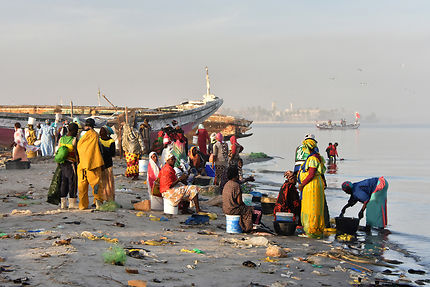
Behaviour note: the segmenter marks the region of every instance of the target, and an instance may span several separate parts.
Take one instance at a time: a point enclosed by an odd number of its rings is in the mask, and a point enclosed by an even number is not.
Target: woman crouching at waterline
[[[242,199],[242,193],[239,182],[238,168],[234,164],[228,168],[227,173],[228,181],[225,185],[223,189],[222,195],[223,203],[223,212],[227,215],[240,215],[240,219],[239,223],[241,227],[243,232],[250,232],[253,228],[253,220],[257,225],[261,219],[261,211],[257,210],[250,206],[245,205]]]

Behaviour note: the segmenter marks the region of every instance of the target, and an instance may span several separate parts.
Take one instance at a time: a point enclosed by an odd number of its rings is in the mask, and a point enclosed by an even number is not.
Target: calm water
[[[244,152],[264,152],[276,158],[267,162],[247,165],[246,168],[255,174],[259,189],[277,193],[283,181],[283,171],[294,168],[294,151],[307,133],[315,134],[321,154],[325,156],[325,149],[329,142],[339,142],[338,152],[343,161],[338,161],[336,168],[326,175],[328,186],[326,193],[331,217],[337,216],[349,197],[339,188],[344,180],[359,181],[366,178],[383,176],[389,181],[388,200],[388,229],[393,233],[388,236],[388,240],[399,244],[403,247],[421,258],[421,263],[430,268],[430,225],[429,221],[430,191],[430,153],[423,148],[430,139],[430,126],[362,125],[358,130],[336,131],[327,131],[319,130],[312,125],[262,125],[254,124],[252,131],[254,136],[238,140],[245,146]],[[346,216],[356,216],[362,205],[358,203],[355,207],[347,209]]]

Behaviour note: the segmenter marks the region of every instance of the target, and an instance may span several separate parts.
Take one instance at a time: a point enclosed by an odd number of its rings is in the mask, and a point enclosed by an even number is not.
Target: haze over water
[[[272,156],[281,157],[267,162],[249,165],[245,167],[255,172],[256,180],[262,189],[272,190],[277,193],[283,181],[283,171],[294,168],[294,151],[307,133],[315,134],[321,154],[325,156],[325,149],[329,142],[339,142],[338,152],[343,161],[338,161],[336,173],[325,173],[328,185],[326,192],[331,217],[338,216],[342,207],[346,204],[348,197],[340,188],[343,181],[348,180],[354,182],[367,178],[384,176],[389,183],[388,198],[388,229],[393,233],[388,236],[389,240],[398,243],[407,250],[419,256],[426,267],[430,267],[430,225],[428,221],[428,210],[430,203],[429,185],[430,181],[430,154],[424,150],[420,143],[427,142],[430,138],[430,125],[415,126],[411,125],[363,125],[357,130],[335,131],[327,131],[319,130],[312,125],[253,125],[253,136],[239,140],[245,147],[244,152],[264,152]],[[347,209],[346,216],[357,217],[361,204],[357,203],[355,207]],[[366,224],[363,218],[361,225]]]

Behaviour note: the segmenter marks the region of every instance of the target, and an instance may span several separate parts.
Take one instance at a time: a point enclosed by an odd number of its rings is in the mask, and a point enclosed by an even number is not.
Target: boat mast
[[[208,72],[208,68],[207,66],[205,67],[206,71],[206,76],[207,92],[206,94],[209,98],[210,92],[210,82]]]
[[[101,104],[101,92],[99,87],[98,89],[98,105],[100,108]]]

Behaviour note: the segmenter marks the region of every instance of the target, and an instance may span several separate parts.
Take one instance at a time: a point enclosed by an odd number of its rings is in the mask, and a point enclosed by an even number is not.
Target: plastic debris
[[[147,286],[147,282],[146,281],[138,280],[128,280],[127,284],[129,285],[127,286],[136,287],[145,287]]]
[[[244,241],[245,244],[249,244],[255,246],[267,246],[269,242],[265,237],[260,236],[258,237],[253,237]]]
[[[126,251],[121,247],[117,245],[113,245],[104,253],[103,254],[104,262],[110,264],[123,266],[125,264],[126,260]]]
[[[32,215],[32,211],[30,210],[19,210],[15,209],[11,211],[10,215]]]
[[[275,245],[270,245],[270,243],[266,250],[266,256],[271,257],[287,257],[287,255],[286,251],[281,248],[280,247]]]
[[[110,243],[117,243],[118,241],[117,237],[112,239],[107,237],[103,235],[104,236],[97,236],[92,233],[88,231],[83,231],[80,236],[91,240],[103,240]]]
[[[184,223],[187,225],[194,225],[205,224],[209,223],[209,217],[210,216],[206,215],[193,214],[193,215],[186,219],[186,220]]]
[[[197,234],[204,235],[217,235],[216,233],[211,231],[205,230],[200,230],[202,231],[198,231]]]
[[[246,261],[241,264],[245,267],[247,267],[254,268],[258,266],[253,262],[251,261]]]
[[[205,254],[205,252],[199,249],[196,248],[192,250],[185,249],[181,249],[180,252],[189,253],[204,254]]]
[[[66,238],[68,239],[59,240],[54,242],[53,245],[58,246],[66,245],[70,245],[71,243],[71,238]]]
[[[210,220],[216,220],[218,218],[217,215],[218,214],[206,212],[199,212],[198,215],[206,215],[208,216]]]
[[[159,217],[152,215],[150,215],[149,217],[151,221],[168,221],[168,218],[164,217],[165,216]]]
[[[136,269],[125,268],[125,271],[130,274],[139,274],[139,271]]]
[[[269,257],[265,257],[267,258],[260,259],[264,262],[267,262],[274,263],[279,261],[279,259],[272,259]]]
[[[312,272],[312,273],[320,276],[327,276],[328,274],[315,270],[313,271]]]
[[[98,208],[99,211],[108,212],[115,212],[120,206],[119,204],[114,201],[108,201],[104,203]]]
[[[355,236],[354,235],[346,234],[341,234],[343,235],[338,235],[336,238],[338,241],[349,242],[354,240],[355,238]]]

